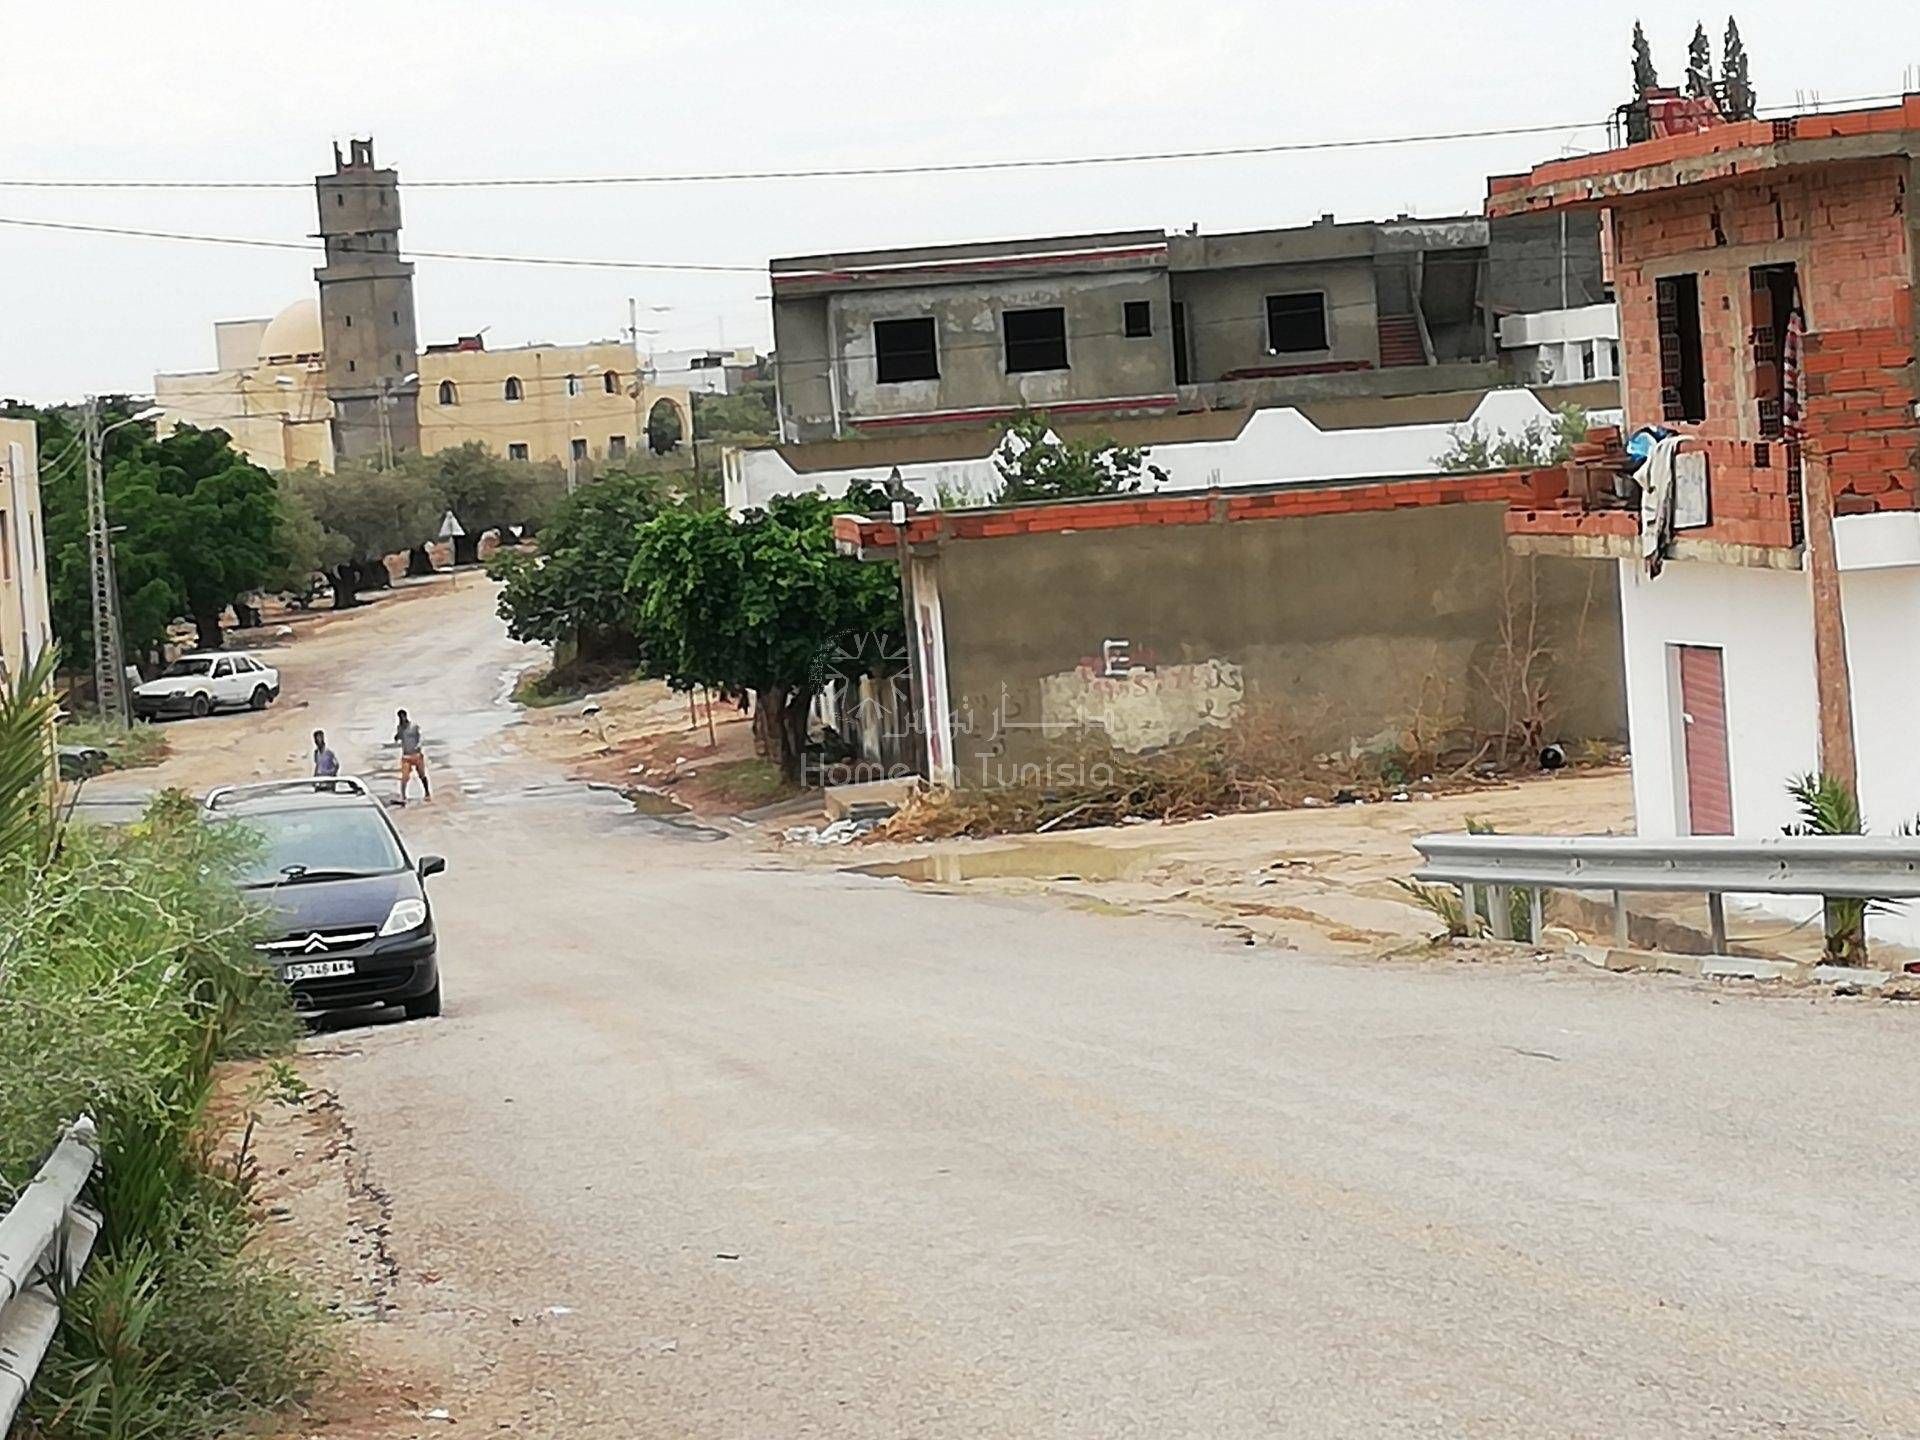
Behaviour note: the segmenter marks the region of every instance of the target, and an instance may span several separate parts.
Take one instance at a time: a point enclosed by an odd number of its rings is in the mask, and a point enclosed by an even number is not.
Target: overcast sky
[[[631,0],[349,0],[261,5],[211,0],[83,0],[58,6],[11,0],[0,23],[8,59],[0,179],[311,179],[339,137],[374,135],[379,159],[410,179],[814,167],[1193,148],[1601,120],[1626,96],[1630,24],[1644,18],[1664,80],[1679,81],[1697,9],[1664,3],[1555,5],[1533,0],[1315,5],[1233,0],[1181,7],[1162,0],[829,0],[647,4]],[[770,255],[1080,230],[1198,225],[1212,231],[1478,208],[1486,175],[1605,141],[1601,129],[1375,150],[1025,173],[660,187],[404,192],[404,247],[761,265]],[[43,400],[150,387],[153,372],[212,367],[214,319],[268,314],[313,290],[307,255],[0,228],[0,394]],[[635,296],[658,347],[768,341],[763,277],[548,270],[423,259],[415,277],[422,344],[485,328],[491,345],[615,337]],[[1836,6],[1749,0],[1738,11],[1761,104],[1898,92],[1905,64],[1920,67],[1920,22],[1909,0],[1847,0]],[[0,215],[298,240],[314,229],[313,192],[41,192],[0,186]],[[1717,51],[1725,13],[1705,15]]]

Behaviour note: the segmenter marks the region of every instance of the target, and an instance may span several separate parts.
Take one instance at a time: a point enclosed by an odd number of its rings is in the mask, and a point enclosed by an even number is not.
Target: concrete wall
[[[1455,422],[1323,429],[1299,410],[1275,408],[1256,411],[1233,438],[1147,444],[1149,462],[1167,473],[1161,492],[1269,484],[1399,476],[1432,472],[1436,458],[1449,447]],[[777,447],[748,449],[730,448],[723,455],[726,505],[734,513],[764,505],[775,495],[814,492],[843,495],[855,479],[885,480],[890,463],[798,473]],[[929,505],[939,504],[943,493],[984,500],[996,491],[1000,480],[992,455],[1002,435],[998,433],[980,439],[977,455],[899,462],[904,482]],[[1479,426],[1491,435],[1517,434],[1531,423],[1545,424],[1553,413],[1530,390],[1512,389],[1488,392],[1460,423]],[[1611,418],[1609,412],[1594,412],[1597,420]]]
[[[1373,258],[1366,256],[1310,263],[1179,271],[1171,277],[1172,298],[1185,304],[1193,384],[1220,381],[1229,371],[1257,367],[1361,362],[1376,366],[1380,359]],[[1322,351],[1275,354],[1267,349],[1266,296],[1319,290],[1326,298],[1329,347]]]
[[[1490,298],[1498,313],[1556,310],[1604,303],[1607,298],[1600,236],[1601,220],[1598,211],[1565,214],[1551,215],[1505,217],[1489,222]]]
[[[1538,581],[1539,617],[1553,643],[1549,674],[1564,739],[1625,735],[1616,577],[1609,566],[1507,555],[1500,505],[1478,504],[1188,527],[1140,527],[949,544],[941,554],[941,582],[958,785],[991,785],[1071,753],[1076,719],[1100,723],[1123,749],[1153,748],[1196,730],[1278,708],[1320,749],[1393,735],[1421,710],[1485,724],[1491,716],[1486,688],[1474,671],[1495,661],[1503,606],[1523,608],[1530,575]]]
[[[1146,269],[846,292],[830,297],[828,312],[830,354],[838,357],[842,414],[846,424],[857,426],[867,420],[999,407],[1043,408],[1053,404],[1173,395],[1171,320],[1164,270]],[[873,334],[875,320],[933,316],[940,373],[936,380],[881,384],[876,377]],[[1001,317],[1005,312],[1058,306],[1065,310],[1068,369],[1009,374],[1007,369]],[[1123,305],[1144,300],[1153,308],[1154,334],[1131,340],[1123,335]]]
[[[0,681],[18,673],[33,662],[52,638],[38,467],[37,428],[31,421],[0,418]]]

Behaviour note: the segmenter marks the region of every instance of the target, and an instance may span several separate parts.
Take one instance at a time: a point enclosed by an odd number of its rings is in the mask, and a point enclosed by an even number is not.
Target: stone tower
[[[376,168],[371,138],[351,141],[344,160],[336,143],[334,173],[316,177],[320,237],[324,240],[326,263],[316,270],[328,395],[333,408],[332,433],[336,461],[376,460],[419,448],[417,345],[411,266],[400,256],[401,209],[396,171]]]

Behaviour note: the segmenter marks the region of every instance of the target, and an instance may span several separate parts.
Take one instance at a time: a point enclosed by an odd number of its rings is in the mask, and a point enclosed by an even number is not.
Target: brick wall
[[[1905,189],[1908,162],[1888,159],[1805,168],[1654,195],[1615,206],[1616,267],[1628,425],[1662,423],[1700,438],[1708,452],[1713,522],[1698,538],[1778,546],[1792,542],[1790,466],[1785,444],[1764,438],[1756,402],[1751,267],[1793,262],[1809,327],[1802,388],[1809,463],[1826,466],[1842,512],[1915,507],[1920,430],[1912,409],[1916,396],[1912,299],[1914,263]],[[1654,293],[1657,278],[1682,271],[1698,275],[1707,418],[1696,425],[1663,419],[1660,356]]]

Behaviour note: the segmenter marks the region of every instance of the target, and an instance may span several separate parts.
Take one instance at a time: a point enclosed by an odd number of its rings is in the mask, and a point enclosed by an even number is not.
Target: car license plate
[[[355,970],[355,962],[349,959],[339,959],[289,964],[282,973],[287,981],[351,975]]]

